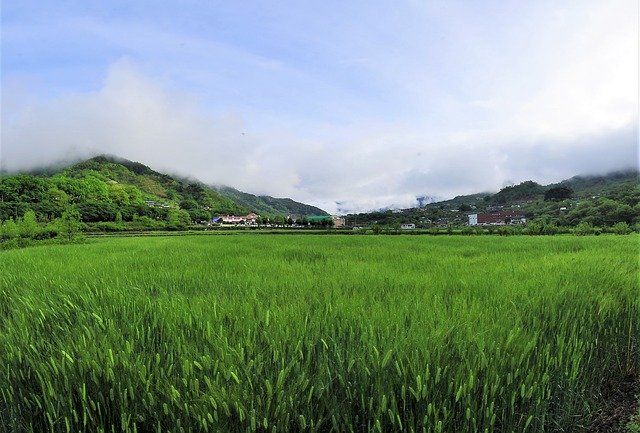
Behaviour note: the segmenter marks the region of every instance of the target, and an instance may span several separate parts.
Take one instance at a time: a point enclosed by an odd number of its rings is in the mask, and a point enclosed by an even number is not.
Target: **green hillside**
[[[629,170],[612,173],[605,176],[576,176],[553,185],[549,185],[549,187],[564,186],[571,188],[575,193],[577,197],[582,197],[586,198],[599,195],[616,195],[633,190],[638,188],[639,174],[637,170]]]
[[[257,213],[284,214],[307,210],[309,214],[317,214],[321,210],[286,199],[277,199],[272,203],[268,203],[260,198],[237,191],[238,197],[220,192],[200,182],[178,178],[157,172],[143,164],[111,156],[101,155],[62,169],[40,171],[28,174],[19,174],[3,177],[0,181],[0,220],[20,217],[30,210],[34,211],[39,220],[52,220],[59,217],[69,207],[77,207],[83,221],[89,223],[121,220],[126,221],[142,218],[158,221],[181,220],[187,224],[192,221],[206,221],[216,214],[245,214],[252,211]]]
[[[288,198],[276,198],[269,196],[258,196],[240,191],[234,188],[223,186],[215,188],[221,195],[228,198],[241,205],[251,209],[258,214],[315,215],[329,215],[324,211],[316,207],[297,202]]]
[[[525,215],[529,221],[558,226],[574,227],[581,223],[601,227],[610,227],[618,223],[625,223],[631,226],[640,224],[640,185],[638,181],[638,170],[627,170],[600,176],[576,176],[555,184],[541,185],[531,180],[515,185],[506,187],[495,193],[478,193],[470,195],[458,196],[452,199],[428,204],[422,207],[391,211],[392,210],[349,215],[347,219],[348,224],[368,226],[376,225],[391,226],[406,223],[415,223],[418,228],[462,226],[468,223],[468,214],[503,210],[516,211]]]

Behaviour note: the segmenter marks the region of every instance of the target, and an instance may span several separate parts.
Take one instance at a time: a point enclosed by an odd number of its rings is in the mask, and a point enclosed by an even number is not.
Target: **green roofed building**
[[[344,218],[336,216],[321,216],[313,215],[304,217],[307,222],[312,225],[323,225],[327,224],[336,228],[340,227],[344,227],[345,223]]]
[[[321,222],[325,220],[327,221],[331,221],[331,217],[329,216],[305,216],[307,217],[303,217],[309,222]]]
[[[328,226],[332,226],[332,220],[330,216],[326,216],[310,215],[311,216],[306,216],[304,217],[304,221],[306,221],[306,224],[312,226],[321,226],[325,227]]]

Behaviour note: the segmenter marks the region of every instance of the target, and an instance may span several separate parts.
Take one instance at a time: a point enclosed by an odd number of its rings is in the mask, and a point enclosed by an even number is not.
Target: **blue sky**
[[[581,1],[276,2],[21,1],[2,4],[2,167],[11,170],[105,152],[137,160],[156,168],[193,176],[209,183],[227,184],[250,192],[291,197],[335,211],[411,206],[419,195],[442,197],[487,190],[529,179],[550,183],[576,174],[603,172],[637,165],[638,101],[638,4],[631,0]]]

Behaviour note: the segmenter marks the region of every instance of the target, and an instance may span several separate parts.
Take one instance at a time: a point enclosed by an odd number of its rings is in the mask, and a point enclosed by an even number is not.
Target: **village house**
[[[338,216],[334,216],[336,215],[332,216],[331,217],[334,227],[338,228],[340,227],[344,227],[345,225],[345,218]]]
[[[469,221],[469,226],[499,225],[518,224],[522,224],[526,223],[526,217],[522,214],[514,212],[504,211],[500,212],[482,213],[468,215]]]
[[[250,225],[256,225],[257,221],[258,215],[254,213],[250,213],[244,216],[226,215],[212,218],[211,223],[239,224]]]
[[[411,223],[403,223],[405,224],[401,224],[400,228],[403,230],[411,230],[415,229],[415,224]]]
[[[147,206],[152,207],[158,207],[165,208],[167,209],[171,207],[171,205],[167,203],[159,203],[155,201],[151,200],[145,200],[144,202]]]

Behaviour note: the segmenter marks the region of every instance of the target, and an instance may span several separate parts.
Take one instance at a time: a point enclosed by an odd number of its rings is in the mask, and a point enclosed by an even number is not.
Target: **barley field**
[[[640,291],[637,235],[588,237],[522,237],[249,235],[118,238],[90,240],[84,244],[43,246],[0,252],[0,432],[287,432],[291,431],[334,432],[560,432],[581,431],[597,409],[599,388],[609,379],[640,371]]]

